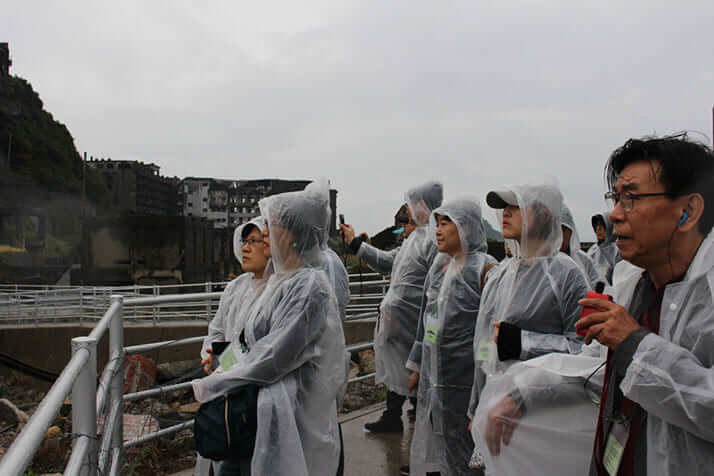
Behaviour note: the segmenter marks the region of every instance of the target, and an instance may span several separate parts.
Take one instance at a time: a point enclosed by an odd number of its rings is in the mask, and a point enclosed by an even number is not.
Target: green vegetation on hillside
[[[51,114],[43,109],[42,101],[29,82],[19,77],[10,77],[5,87],[0,88],[0,154],[7,155],[9,144],[11,171],[20,178],[27,178],[49,191],[69,193],[73,195],[81,195],[82,181],[82,160],[75,147],[73,139],[65,125],[55,120]],[[106,190],[101,179],[95,171],[87,169],[87,197],[97,205],[104,200]]]

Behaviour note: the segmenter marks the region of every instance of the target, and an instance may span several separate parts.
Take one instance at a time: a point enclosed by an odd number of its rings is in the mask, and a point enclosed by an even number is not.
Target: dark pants
[[[338,424],[340,443],[340,448],[339,463],[337,471],[337,476],[343,476],[344,474],[344,447],[343,436],[341,426],[341,424]]]
[[[250,459],[242,459],[229,456],[229,457],[221,461],[219,467],[217,476],[250,476],[250,467],[251,463]]]
[[[221,462],[218,472],[218,476],[250,476],[250,460],[240,460],[242,459],[228,457]],[[341,426],[341,424],[338,424],[340,443],[340,448],[339,463],[336,476],[344,476],[344,449],[343,436]]]
[[[383,412],[382,419],[395,419],[397,420],[401,419],[403,405],[407,397],[404,396],[388,390],[386,401],[386,410]],[[417,401],[416,397],[409,397],[412,406],[416,407]]]

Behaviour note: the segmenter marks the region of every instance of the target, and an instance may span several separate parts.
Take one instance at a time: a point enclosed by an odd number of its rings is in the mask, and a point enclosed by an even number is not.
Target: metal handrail
[[[185,422],[123,443],[123,401],[131,401],[190,387],[190,382],[164,386],[123,395],[124,356],[162,348],[203,342],[205,336],[125,347],[123,340],[123,325],[125,308],[192,302],[211,302],[220,298],[221,292],[198,293],[137,297],[111,296],[108,306],[88,337],[79,337],[72,340],[72,357],[23,430],[17,437],[0,462],[0,475],[21,476],[28,466],[67,396],[71,391],[73,399],[72,412],[72,430],[75,437],[71,456],[64,474],[74,475],[87,470],[91,474],[98,469],[104,472],[110,463],[110,474],[115,475],[121,470],[123,449],[189,428],[193,421]],[[109,331],[111,359],[103,370],[97,389],[96,344]],[[97,420],[108,406],[108,414],[104,426],[104,434],[100,442],[97,436]],[[351,353],[373,347],[373,343],[365,342],[346,347]],[[352,315],[348,320],[375,317],[375,312]],[[371,378],[374,373],[348,380],[356,382]],[[354,305],[358,310],[362,305]]]
[[[132,313],[124,316],[125,320],[150,320],[155,323],[161,320],[177,320],[210,319],[215,312],[220,294],[215,288],[224,288],[227,282],[208,282],[204,283],[165,285],[146,285],[101,287],[22,285],[0,285],[0,323],[27,325],[43,322],[67,322],[100,320],[104,315],[111,295],[125,295],[124,307],[132,307]],[[381,278],[381,274],[375,273],[349,274],[349,286],[354,293],[358,290],[359,294],[352,299],[348,312],[361,309],[354,306],[369,306],[370,302],[379,300],[385,293],[390,281]],[[177,290],[195,290],[202,292],[184,293],[180,299],[173,299]],[[207,303],[204,297],[206,291],[214,292],[215,300],[211,300]],[[169,296],[161,292],[170,292],[171,300],[155,301],[154,298]]]
[[[76,379],[82,371],[90,356],[90,352],[86,350],[75,353],[21,432],[16,438],[0,462],[0,474],[9,476],[20,475],[24,472],[41,443],[47,430],[53,422],[65,399],[69,394]]]

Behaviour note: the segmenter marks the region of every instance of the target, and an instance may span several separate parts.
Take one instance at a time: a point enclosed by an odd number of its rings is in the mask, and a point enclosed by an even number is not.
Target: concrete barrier
[[[0,348],[3,352],[24,363],[43,370],[58,373],[65,367],[71,357],[71,339],[75,337],[87,336],[97,323],[92,322],[86,325],[70,324],[7,326],[0,326]],[[125,328],[125,345],[127,346],[199,336],[207,334],[207,322],[193,321],[151,323],[126,323]],[[188,360],[199,357],[200,345],[194,344],[157,350],[145,354],[158,364],[166,362]],[[373,340],[374,319],[345,322],[345,337],[347,345],[354,344]],[[106,335],[98,344],[98,368],[103,368],[108,360],[108,339]],[[49,388],[48,384],[37,380],[39,386]],[[0,364],[0,372],[7,373],[8,369]]]

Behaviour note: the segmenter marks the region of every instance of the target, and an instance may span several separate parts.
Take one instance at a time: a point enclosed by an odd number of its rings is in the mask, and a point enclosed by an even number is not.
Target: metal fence
[[[178,294],[201,294],[222,291],[228,282],[207,282],[207,283],[172,285],[146,285],[105,287],[16,285],[0,284],[0,324],[15,324],[19,325],[70,322],[95,322],[102,318],[112,295],[121,295],[126,298],[155,297]],[[207,301],[202,299],[154,304],[132,300],[125,303],[124,320],[161,322],[183,320],[210,320],[216,312],[218,305],[218,298]],[[389,282],[376,273],[350,275],[350,288],[352,297],[347,308],[347,315],[354,319],[365,313],[374,311],[384,295]]]
[[[72,357],[26,425],[0,461],[0,473],[4,476],[22,476],[41,444],[46,432],[58,414],[67,396],[72,395],[72,427],[73,443],[71,456],[64,471],[64,475],[118,475],[122,469],[124,450],[192,427],[193,419],[128,441],[123,441],[123,402],[142,399],[190,387],[190,382],[165,386],[124,395],[124,356],[147,352],[152,350],[202,342],[203,336],[173,341],[161,342],[124,347],[124,322],[131,317],[131,309],[176,306],[192,303],[211,304],[220,298],[220,292],[207,292],[137,297],[110,295],[108,305],[89,336],[72,338]],[[380,299],[389,283],[384,280],[374,280],[351,283],[350,287],[360,291],[354,297],[358,302],[350,306],[366,306],[353,309],[349,319],[375,318],[374,304],[358,304],[363,301]],[[109,360],[97,382],[97,343],[109,331]],[[347,346],[351,352],[372,348],[372,342]],[[372,378],[374,373],[352,378],[349,383]]]

